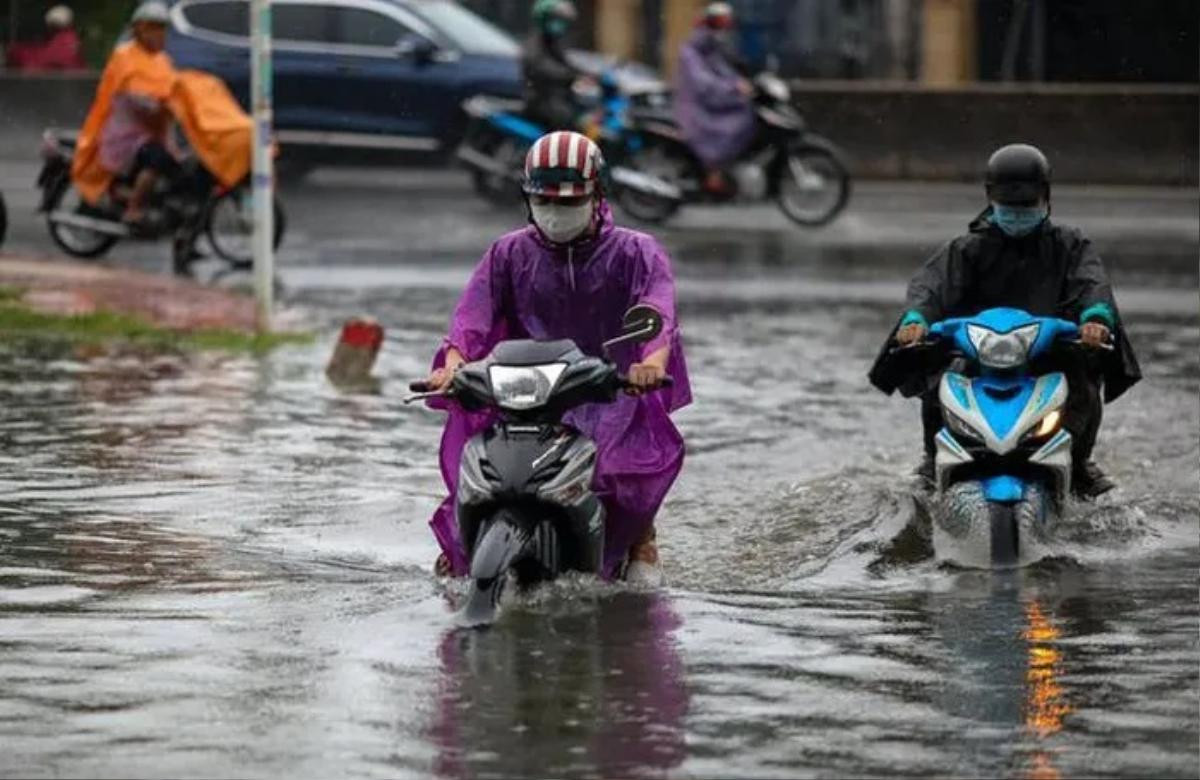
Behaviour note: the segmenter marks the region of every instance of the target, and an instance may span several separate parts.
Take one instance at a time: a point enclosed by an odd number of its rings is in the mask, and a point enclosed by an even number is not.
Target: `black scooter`
[[[112,192],[99,206],[86,203],[72,185],[70,174],[77,136],[48,130],[43,136],[42,156],[44,161],[36,183],[42,192],[39,211],[45,214],[50,235],[59,247],[77,258],[94,258],[103,255],[118,241],[124,239],[156,240],[172,238],[173,268],[178,275],[189,275],[192,262],[199,257],[195,247],[198,237],[205,235],[215,254],[232,270],[249,270],[252,266],[252,222],[249,213],[251,195],[247,182],[231,189],[221,187],[193,154],[181,161],[181,171],[174,181],[161,180],[149,203],[147,223],[134,228],[120,221],[127,195],[133,186],[129,176],[116,182]],[[279,247],[285,228],[285,216],[277,197],[274,204],[274,246]]]
[[[842,151],[829,140],[811,131],[801,113],[792,105],[792,94],[787,83],[771,72],[763,72],[753,79],[758,130],[754,141],[730,167],[727,192],[713,194],[705,189],[706,168],[690,147],[670,110],[632,108],[620,155],[611,153],[607,146],[604,153],[613,167],[613,180],[619,185],[635,182],[638,186],[618,186],[614,196],[618,205],[636,219],[657,224],[669,219],[685,203],[757,202],[773,199],[786,217],[802,227],[822,226],[834,220],[848,204],[852,183]],[[630,179],[630,171],[637,173],[636,179]]]
[[[521,587],[552,579],[567,571],[599,574],[604,562],[605,509],[591,489],[597,454],[595,443],[561,421],[566,412],[585,403],[611,403],[630,386],[612,361],[584,354],[571,340],[545,341],[516,340],[499,343],[488,358],[462,366],[445,392],[432,392],[423,381],[409,385],[414,394],[405,403],[436,397],[451,397],[468,410],[491,408],[499,412],[498,422],[468,442],[461,460],[456,512],[460,535],[470,561],[471,588],[460,618],[465,625],[480,626],[494,622],[501,594],[510,576]],[[635,306],[624,316],[621,336],[604,343],[605,353],[616,344],[646,342],[658,336],[663,326],[661,315],[649,306]]]

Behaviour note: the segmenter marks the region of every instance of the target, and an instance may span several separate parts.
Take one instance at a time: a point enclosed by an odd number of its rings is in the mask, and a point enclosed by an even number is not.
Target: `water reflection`
[[[1026,629],[1023,635],[1028,644],[1026,677],[1025,726],[1030,733],[1040,741],[1060,732],[1063,727],[1063,719],[1073,710],[1067,703],[1064,690],[1059,680],[1062,673],[1063,653],[1053,644],[1060,638],[1061,632],[1036,598],[1026,604]],[[1053,754],[1045,750],[1037,750],[1030,756],[1031,766],[1025,775],[1032,780],[1057,780],[1061,774],[1053,764]]]
[[[494,774],[512,777],[587,775],[622,777],[664,776],[684,759],[683,719],[688,707],[688,695],[674,634],[681,622],[666,599],[654,594],[618,593],[590,603],[571,601],[510,611],[502,622],[489,631],[449,631],[440,645],[441,680],[438,715],[430,736],[440,750],[434,766],[438,775],[455,778]]]

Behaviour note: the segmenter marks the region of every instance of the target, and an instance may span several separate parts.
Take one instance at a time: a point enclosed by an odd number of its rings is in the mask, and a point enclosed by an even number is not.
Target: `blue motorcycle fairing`
[[[971,384],[971,390],[978,408],[997,438],[1002,440],[1006,438],[1020,419],[1033,394],[1037,379],[1033,377],[1003,378],[991,376],[976,378]]]
[[[1035,402],[1031,412],[1032,415],[1038,415],[1042,412],[1048,409],[1059,387],[1065,381],[1065,377],[1062,373],[1046,374],[1042,380],[1042,388]]]
[[[983,478],[980,481],[985,499],[991,502],[1000,503],[1016,503],[1022,500],[1025,494],[1025,483],[1019,478],[1008,475],[997,475]]]
[[[1020,328],[1038,325],[1038,334],[1027,355],[1028,360],[1044,353],[1057,339],[1078,335],[1078,326],[1066,320],[1048,317],[1036,317],[1020,309],[1000,307],[983,311],[972,317],[947,319],[933,324],[930,328],[931,335],[952,339],[957,347],[973,360],[978,360],[978,353],[968,334],[968,325],[986,329],[998,334],[1008,334]]]
[[[532,144],[544,135],[544,129],[526,119],[509,113],[497,113],[488,117],[488,121],[501,130],[518,137]]]
[[[1063,373],[1053,373],[1040,376],[994,374],[971,378],[952,372],[943,375],[939,391],[939,399],[948,415],[964,423],[990,450],[1002,455],[1019,448],[1025,434],[1051,411],[1064,405],[1067,398],[1067,386]]]

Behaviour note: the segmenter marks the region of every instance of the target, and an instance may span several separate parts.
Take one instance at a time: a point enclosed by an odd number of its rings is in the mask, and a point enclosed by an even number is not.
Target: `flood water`
[[[712,263],[679,266],[681,307],[697,402],[676,417],[688,443],[688,461],[659,521],[669,588],[654,594],[570,579],[523,598],[488,632],[454,629],[455,587],[430,576],[436,547],[424,524],[443,493],[434,459],[441,425],[436,413],[399,404],[408,380],[422,374],[468,265],[287,269],[292,302],[323,324],[321,340],[261,358],[80,359],[0,346],[0,777],[785,777],[814,776],[1195,777],[1200,771],[1200,532],[1200,329],[1195,288],[1147,279],[1121,296],[1148,379],[1108,410],[1099,457],[1123,487],[1094,505],[1076,507],[1053,559],[1019,572],[946,570],[904,531],[917,515],[908,480],[919,436],[915,405],[871,391],[864,375],[901,295],[903,271]],[[321,373],[338,321],[362,311],[388,327],[378,394],[340,392]]]

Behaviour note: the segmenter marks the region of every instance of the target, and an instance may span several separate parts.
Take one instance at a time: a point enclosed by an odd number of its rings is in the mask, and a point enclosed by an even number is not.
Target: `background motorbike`
[[[468,410],[494,409],[498,416],[494,425],[468,442],[462,456],[456,510],[459,534],[470,562],[470,591],[460,618],[466,626],[493,623],[501,595],[510,577],[521,587],[552,579],[569,570],[599,575],[604,563],[605,509],[591,489],[597,450],[592,441],[561,421],[566,412],[585,403],[612,403],[629,384],[610,360],[583,354],[570,339],[545,342],[518,340],[501,342],[487,359],[461,366],[446,393],[430,393],[426,384],[414,382],[408,402],[441,396],[451,397]],[[656,337],[663,327],[661,316],[651,307],[636,306],[625,315],[621,335],[605,343],[605,352],[620,343],[643,343]]]
[[[831,222],[847,205],[851,192],[851,179],[842,153],[831,141],[810,131],[791,101],[791,92],[786,82],[771,72],[763,72],[753,79],[758,128],[754,142],[731,167],[729,192],[714,195],[703,186],[707,172],[684,138],[670,111],[659,108],[630,110],[625,136],[633,140],[619,159],[623,166],[662,183],[661,187],[619,188],[616,199],[625,212],[642,221],[656,223],[670,218],[685,202],[757,201],[773,198],[784,215],[800,226],[820,226]]]
[[[520,186],[526,153],[548,129],[525,117],[523,101],[476,95],[464,103],[463,109],[469,118],[463,141],[456,153],[457,158],[470,172],[476,193],[495,205],[508,207],[521,202]],[[612,175],[611,187],[643,191],[647,197],[658,196],[678,201],[682,196],[673,184],[655,179],[625,165],[628,145],[637,146],[637,139],[627,136],[629,111],[669,111],[669,98],[665,90],[652,83],[642,83],[635,87],[622,83],[611,66],[597,77],[579,80],[574,89],[581,113],[577,129],[599,145]]]
[[[940,557],[967,566],[1008,567],[1034,562],[1041,557],[1066,504],[1072,472],[1072,436],[1063,426],[1068,396],[1067,378],[1059,371],[1035,371],[1032,362],[1053,367],[1057,350],[1080,349],[1078,325],[1065,320],[1033,316],[1019,309],[990,309],[969,318],[949,319],[930,326],[931,349],[941,352],[940,364],[947,367],[937,387],[945,424],[936,437],[934,529],[934,547]]]
[[[43,166],[36,182],[42,193],[39,212],[45,213],[49,232],[55,243],[67,253],[80,258],[100,257],[121,239],[157,240],[168,237],[172,239],[173,268],[177,274],[188,274],[192,263],[200,257],[195,248],[198,237],[204,235],[215,254],[233,270],[249,270],[252,265],[252,236],[251,193],[245,183],[231,189],[220,187],[193,154],[181,161],[181,174],[172,182],[162,176],[147,205],[145,224],[134,228],[120,220],[133,181],[128,177],[117,180],[102,203],[94,205],[87,203],[72,185],[70,173],[76,140],[75,135],[48,131],[43,136]],[[286,227],[282,205],[275,198],[274,244],[278,247]]]

